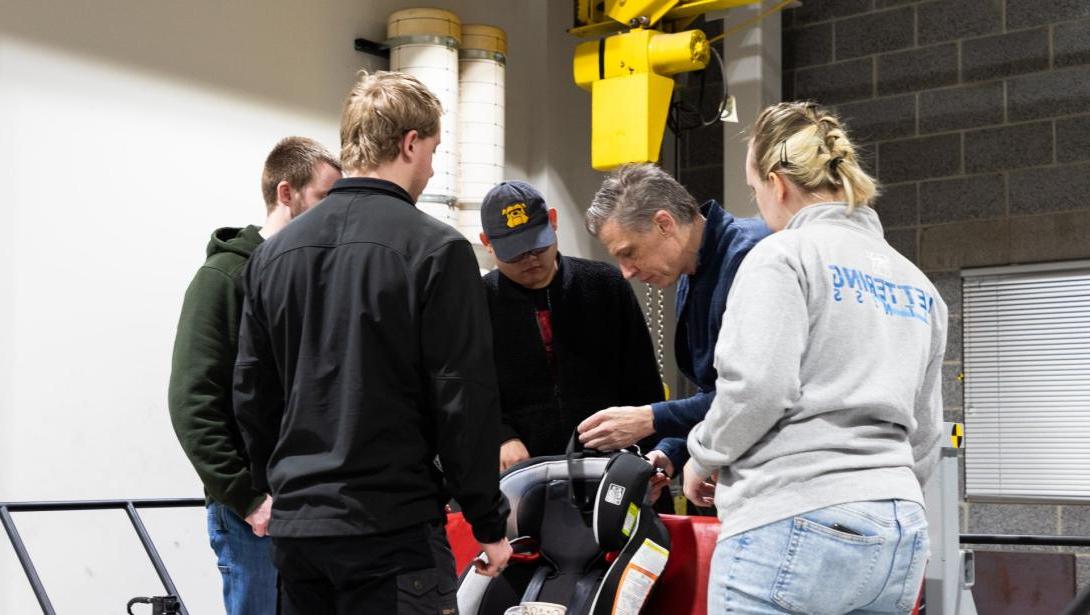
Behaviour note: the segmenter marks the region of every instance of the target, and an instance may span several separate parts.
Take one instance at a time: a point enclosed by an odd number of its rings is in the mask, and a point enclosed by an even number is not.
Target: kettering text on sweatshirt
[[[687,439],[695,470],[705,477],[718,472],[716,502],[724,538],[819,508],[855,501],[902,499],[923,503],[921,487],[936,463],[942,422],[941,369],[946,338],[947,308],[928,277],[885,242],[877,213],[863,206],[850,213],[842,202],[807,206],[792,218],[785,229],[757,245],[742,264],[731,291],[715,352],[716,396],[705,420],[694,428]]]

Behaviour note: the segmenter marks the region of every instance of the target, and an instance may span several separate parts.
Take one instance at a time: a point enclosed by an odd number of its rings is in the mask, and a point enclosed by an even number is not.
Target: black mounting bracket
[[[390,54],[389,47],[381,43],[362,38],[356,38],[354,41],[354,50],[389,60]]]

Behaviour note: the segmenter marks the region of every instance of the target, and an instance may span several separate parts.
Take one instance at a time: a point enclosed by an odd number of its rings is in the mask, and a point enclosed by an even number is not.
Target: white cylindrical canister
[[[458,79],[458,49],[461,41],[462,27],[459,18],[451,12],[439,9],[406,9],[391,13],[387,23],[387,44],[390,48],[390,70],[411,74],[420,80],[439,100],[443,109],[441,123],[440,144],[433,159],[434,174],[426,186],[418,201],[420,208],[447,223],[452,223],[451,209],[457,201],[459,84]]]
[[[462,44],[459,54],[459,117],[458,138],[459,144],[458,227],[471,242],[478,243],[481,229],[479,213],[480,205],[488,191],[504,179],[505,150],[505,91],[506,35],[502,29],[490,25],[467,24],[462,27]]]

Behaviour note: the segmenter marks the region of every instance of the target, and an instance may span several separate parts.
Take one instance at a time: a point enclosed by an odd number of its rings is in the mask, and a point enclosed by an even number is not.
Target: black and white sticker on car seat
[[[615,505],[621,505],[626,490],[624,486],[614,483],[610,483],[608,487],[604,500],[608,503]]]

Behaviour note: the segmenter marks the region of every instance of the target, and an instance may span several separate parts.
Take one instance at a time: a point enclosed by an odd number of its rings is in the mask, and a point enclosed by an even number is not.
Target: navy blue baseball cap
[[[481,209],[482,228],[492,246],[498,259],[505,262],[511,262],[524,253],[549,246],[557,242],[555,233],[549,222],[548,209],[542,196],[531,184],[522,181],[512,180],[502,182],[491,189],[485,197]]]

